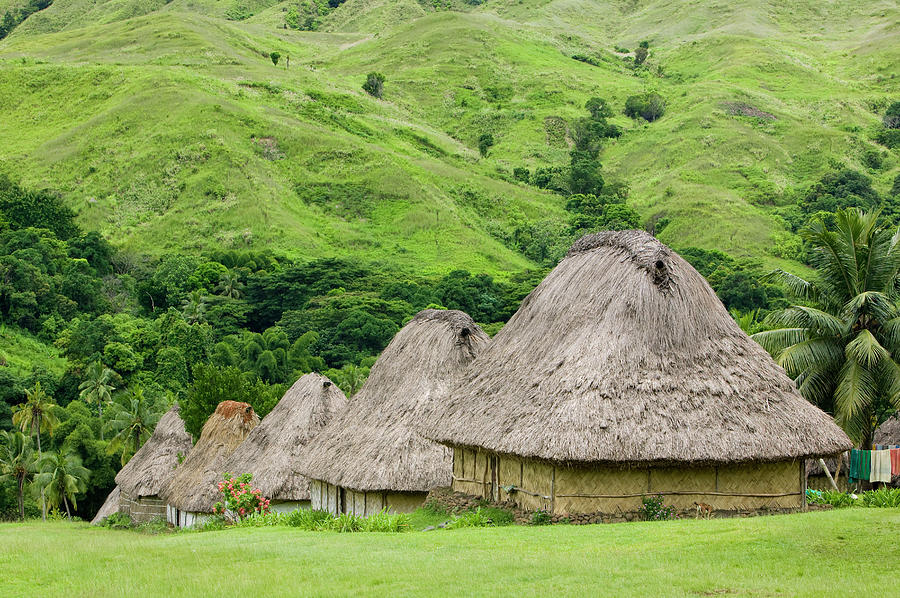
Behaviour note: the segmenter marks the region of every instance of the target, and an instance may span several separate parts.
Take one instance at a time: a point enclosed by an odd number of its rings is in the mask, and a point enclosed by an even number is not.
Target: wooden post
[[[840,491],[836,483],[824,461],[825,460],[819,457],[818,461],[820,465],[823,469],[829,481],[835,490]]]

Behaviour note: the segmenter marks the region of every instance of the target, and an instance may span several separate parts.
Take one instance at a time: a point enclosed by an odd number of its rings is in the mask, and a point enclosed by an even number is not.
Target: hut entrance
[[[337,507],[338,512],[343,513],[347,513],[348,511],[347,507],[346,492],[345,488],[341,487],[339,490],[339,498],[338,496],[339,503]]]

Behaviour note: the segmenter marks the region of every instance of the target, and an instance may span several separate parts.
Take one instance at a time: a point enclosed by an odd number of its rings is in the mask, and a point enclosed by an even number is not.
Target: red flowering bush
[[[229,473],[223,474],[224,481],[218,483],[218,489],[223,493],[224,501],[218,502],[214,505],[214,512],[219,515],[229,515],[240,520],[249,515],[255,513],[266,514],[270,512],[270,501],[262,495],[261,491],[251,486],[252,474],[247,473],[236,476]]]

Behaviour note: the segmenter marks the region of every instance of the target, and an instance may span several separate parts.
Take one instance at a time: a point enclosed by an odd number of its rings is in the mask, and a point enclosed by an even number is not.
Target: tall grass
[[[357,532],[402,532],[411,530],[410,516],[406,514],[396,514],[390,513],[385,510],[367,517],[345,513],[335,516],[320,510],[299,509],[289,513],[272,512],[267,514],[252,514],[235,523],[235,527],[255,527],[286,526],[293,527],[308,531],[329,531],[342,533]]]

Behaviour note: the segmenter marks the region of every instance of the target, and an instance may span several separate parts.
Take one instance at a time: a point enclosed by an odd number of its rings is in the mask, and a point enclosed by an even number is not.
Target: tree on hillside
[[[77,508],[76,495],[85,492],[90,473],[82,464],[82,459],[68,445],[64,445],[59,451],[50,452],[43,456],[40,462],[40,473],[35,477],[35,482],[46,494],[48,504],[51,509],[64,505],[68,518],[71,519],[70,502],[73,508]]]
[[[31,439],[18,431],[12,432],[0,431],[0,481],[13,480],[16,484],[18,513],[20,520],[24,520],[24,491],[26,482],[33,477],[37,469],[38,462],[31,444]]]
[[[644,63],[648,56],[648,49],[640,45],[635,51],[634,64],[638,66]]]
[[[15,407],[12,420],[14,425],[22,431],[36,438],[39,459],[42,458],[41,438],[40,433],[45,432],[52,435],[58,421],[53,409],[55,405],[51,397],[45,393],[40,382],[36,382],[32,389],[26,389],[26,402]],[[43,489],[41,493],[42,511],[42,518],[46,520],[46,504]]]
[[[120,453],[122,467],[126,464],[129,458],[135,454],[152,433],[162,414],[155,408],[152,401],[144,396],[143,388],[136,388],[128,395],[121,397],[111,405],[112,417],[107,424],[107,430],[114,433],[107,447],[107,452],[111,454]]]
[[[182,301],[182,315],[189,324],[205,323],[206,319],[206,315],[207,305],[206,298],[202,295],[200,291],[192,291],[187,298]]]
[[[87,403],[96,403],[98,407],[98,415],[102,420],[102,407],[111,400],[111,393],[116,387],[111,383],[116,375],[114,371],[106,367],[98,360],[91,363],[87,368],[85,372],[85,378],[79,386],[79,398]],[[101,430],[101,439],[103,439],[102,428]]]
[[[385,77],[383,74],[376,72],[370,72],[367,76],[366,80],[362,87],[364,91],[375,97],[381,99],[383,92],[383,86],[385,81]]]
[[[493,146],[495,142],[492,133],[485,133],[480,136],[478,142],[478,146],[480,154],[483,158],[487,155],[489,148]]]
[[[222,296],[234,299],[238,299],[242,297],[244,286],[245,286],[240,280],[239,276],[230,272],[224,272],[220,278],[218,284],[215,288],[215,291]]]
[[[269,58],[270,58],[274,66],[277,66],[279,60],[281,56],[280,52],[276,51],[274,51],[269,54]]]
[[[818,276],[815,282],[777,269],[767,277],[784,284],[800,303],[769,315],[766,323],[777,328],[752,335],[796,381],[801,394],[811,402],[834,414],[837,422],[861,448],[870,448],[876,426],[894,409],[900,408],[900,367],[896,359],[900,350],[900,310],[897,305],[900,268],[900,229],[878,226],[878,211],[868,212],[850,208],[836,212],[834,229],[828,229],[822,220],[815,221],[800,234],[812,246],[811,257]]]
[[[891,129],[900,129],[900,101],[895,101],[887,109],[883,118],[883,123],[886,128]]]

